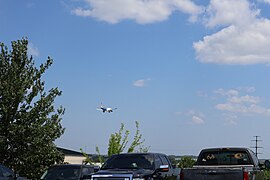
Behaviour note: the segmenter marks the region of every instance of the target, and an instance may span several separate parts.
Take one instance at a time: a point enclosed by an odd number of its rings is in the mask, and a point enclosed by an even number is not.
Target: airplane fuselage
[[[103,113],[108,112],[108,113],[113,112],[112,108],[99,108],[101,109]]]

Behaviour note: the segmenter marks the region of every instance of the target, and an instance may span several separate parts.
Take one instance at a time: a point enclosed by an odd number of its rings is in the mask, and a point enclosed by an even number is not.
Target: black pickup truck
[[[91,175],[91,180],[155,180],[176,180],[180,178],[180,169],[173,166],[167,156],[163,154],[157,153],[122,153],[124,154],[119,154],[111,156],[103,165],[98,172]]]
[[[267,159],[264,164],[260,164],[258,159],[253,151],[247,148],[211,148],[207,149],[203,149],[200,153],[197,160],[196,164],[191,168],[185,168],[181,170],[181,180],[265,180],[264,174],[262,170],[264,165],[264,168],[270,168],[269,162]]]

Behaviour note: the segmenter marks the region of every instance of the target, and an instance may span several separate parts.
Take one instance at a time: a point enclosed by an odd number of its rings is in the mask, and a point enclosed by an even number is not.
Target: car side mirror
[[[169,165],[162,165],[155,171],[160,172],[168,172],[169,170]]]
[[[265,166],[265,168],[270,169],[270,161],[269,160],[265,160],[264,164]]]
[[[98,172],[100,169],[100,167],[95,167],[94,170],[94,172]]]
[[[85,180],[88,179],[86,180],[91,179],[91,175],[84,175],[79,179],[83,180]]]

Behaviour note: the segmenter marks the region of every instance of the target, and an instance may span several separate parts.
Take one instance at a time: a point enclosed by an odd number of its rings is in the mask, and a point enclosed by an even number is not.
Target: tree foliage
[[[265,179],[268,179],[266,180],[270,179],[270,170],[269,169],[264,169],[263,171],[264,173]]]
[[[56,109],[54,106],[54,101],[56,97],[61,95],[61,91],[54,87],[47,92],[45,90],[45,83],[41,78],[47,69],[52,65],[53,61],[49,56],[47,61],[38,68],[34,66],[34,61],[31,55],[30,58],[27,53],[28,39],[24,39],[12,42],[12,50],[8,52],[8,47],[0,43],[1,50],[0,55],[0,153],[0,162],[12,168],[21,175],[33,179],[39,179],[40,175],[47,167],[56,162],[62,162],[64,157],[56,148],[54,141],[64,133],[64,129],[61,125],[61,117],[64,113],[64,108],[60,107]]]
[[[142,134],[140,134],[139,129],[139,124],[136,120],[135,124],[136,122],[136,131],[135,135],[133,139],[133,141],[128,149],[128,152],[134,152],[135,148],[142,145],[143,144],[145,140],[142,140],[141,142]]]
[[[81,147],[80,150],[81,152],[85,158],[86,159],[82,162],[85,164],[88,164],[93,165],[93,164],[92,160],[88,154],[84,151],[83,150]]]
[[[108,150],[108,156],[110,156],[114,154],[118,154],[124,151],[125,148],[128,142],[128,136],[130,132],[127,130],[126,129],[123,136],[124,126],[124,125],[125,124],[121,123],[121,127],[120,127],[119,131],[111,135],[109,139]]]
[[[98,146],[96,146],[96,151],[98,155],[98,159],[101,164],[103,164],[104,160],[104,158],[102,157]]]
[[[95,156],[89,157],[91,156],[84,151],[83,150],[81,147],[80,150],[81,152],[85,158],[85,160],[83,160],[83,163],[86,164],[94,165],[97,161],[98,162],[102,164],[103,164],[104,160],[104,155],[103,157],[100,153],[100,151],[98,147],[97,145],[96,148],[97,156]]]
[[[182,157],[181,158],[181,159],[179,163],[179,167],[182,168],[189,168],[193,166],[195,164],[196,160],[195,161],[192,157],[188,156],[184,156]]]
[[[122,123],[121,122],[121,126],[118,132],[111,134],[111,136],[109,140],[108,149],[108,156],[110,156],[114,154],[118,154],[124,151],[128,143],[128,140],[130,132],[129,130],[125,130],[124,128],[124,124]],[[149,147],[144,147],[143,144],[145,140],[143,139],[142,141],[142,134],[140,134],[139,128],[139,124],[136,120],[136,132],[134,136],[133,140],[130,145],[127,151],[128,152],[134,152],[138,146],[139,149],[136,151],[143,152],[147,152],[149,149]],[[123,133],[124,131],[124,135]]]
[[[119,154],[125,151],[126,147],[127,146],[130,132],[129,130],[125,130],[124,124],[122,122],[119,131],[112,134],[111,135],[109,139],[108,150],[108,157],[109,157],[114,154]],[[148,152],[148,151],[150,147],[144,147],[143,144],[145,142],[144,138],[142,141],[142,134],[140,134],[139,128],[139,124],[136,120],[136,132],[133,138],[133,140],[128,149],[127,150],[128,153],[135,152],[135,151],[140,152]],[[81,148],[81,151],[85,157],[85,163],[89,163],[90,164],[92,163],[92,159],[90,158],[88,154],[86,154]],[[96,147],[96,151],[98,155],[99,162],[102,163],[104,162],[104,159],[100,153],[99,147],[97,145]]]

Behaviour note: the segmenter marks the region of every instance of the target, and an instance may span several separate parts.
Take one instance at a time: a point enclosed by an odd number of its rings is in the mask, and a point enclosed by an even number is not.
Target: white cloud
[[[259,15],[259,10],[255,9],[253,9],[247,0],[236,0],[238,1],[232,0],[211,0],[206,10],[205,22],[204,22],[207,27],[223,26],[234,25],[240,25],[247,24],[254,21],[255,20],[257,15]]]
[[[174,11],[180,11],[186,13],[190,15],[190,19],[189,20],[193,22],[196,21],[198,15],[203,11],[202,7],[195,4],[190,0],[180,0],[182,1],[176,0],[146,0],[148,1],[142,0],[84,0],[91,8],[86,9],[81,7],[79,7],[73,10],[73,13],[79,16],[92,17],[97,19],[103,21],[114,24],[124,20],[134,20],[140,24],[152,23],[166,20]]]
[[[247,104],[249,105],[239,104],[232,103],[226,102],[228,103],[221,104],[217,104],[216,107],[219,110],[232,112],[237,113],[239,113],[246,114],[244,113],[255,114],[270,115],[270,109],[265,108],[260,106],[256,104]]]
[[[182,115],[188,118],[188,123],[191,124],[196,125],[200,125],[205,124],[205,122],[204,117],[205,117],[203,113],[199,113],[194,111],[195,110],[189,110],[185,112],[178,112],[175,114]]]
[[[260,102],[260,98],[258,97],[246,95],[242,96],[238,97],[240,96],[235,96],[228,98],[228,101],[232,103],[239,103],[237,104],[245,103],[249,103],[256,104]]]
[[[204,120],[200,117],[196,116],[192,116],[192,123],[195,124],[204,124]]]
[[[133,86],[138,87],[142,87],[146,86],[146,83],[152,79],[149,78],[147,79],[142,79],[134,81]]]
[[[197,54],[196,57],[199,61],[206,63],[227,64],[245,64],[270,63],[270,20],[265,19],[263,20],[259,20],[243,27],[239,27],[233,25],[223,29],[215,34],[209,36],[205,36],[203,40],[195,43],[193,45]]]
[[[206,8],[196,4],[191,0],[85,0],[85,6],[79,6],[72,11],[76,16],[90,17],[113,24],[118,23],[124,20],[133,20],[140,24],[160,22],[168,19],[171,14],[178,11],[189,15],[189,22],[195,22],[200,18],[203,24],[208,28],[214,28],[216,32],[206,36],[203,39],[193,43],[196,55],[196,59],[203,63],[225,64],[234,65],[265,64],[270,64],[270,20],[266,18],[261,17],[260,9],[256,8],[255,1],[243,0],[210,0]],[[264,0],[265,3],[269,3],[270,0]]]
[[[28,54],[34,56],[38,57],[39,56],[39,52],[38,48],[33,45],[32,43],[28,43]]]
[[[172,0],[172,6],[173,4],[176,8],[177,9],[182,12],[190,15],[189,21],[192,22],[196,22],[197,20],[198,15],[202,13],[205,9],[203,6],[199,6],[195,4],[190,0],[180,0],[182,1],[176,0]]]
[[[214,92],[223,96],[237,96],[239,94],[238,90],[233,89],[227,90],[223,90],[225,89],[221,88],[215,91]]]
[[[262,2],[270,4],[270,0],[259,0],[257,1]]]
[[[224,28],[213,34],[204,37],[203,40],[193,43],[196,54],[196,59],[204,63],[227,64],[236,64],[240,65],[255,64],[270,64],[270,20],[265,18],[259,18],[259,10],[251,7],[253,6],[246,0],[240,0],[236,1],[232,0],[211,0],[211,1],[207,9],[207,15],[205,21],[205,25],[208,27],[223,26]]]
[[[238,89],[247,93],[252,93],[256,91],[255,87],[251,87],[253,86],[249,87],[242,87],[238,88]]]
[[[231,91],[232,93],[232,90],[228,90],[227,93],[225,90],[221,89],[217,90],[219,91],[215,91],[219,94],[225,97],[226,97],[225,101],[224,103],[220,103],[215,106],[218,110],[235,113],[248,114],[255,114],[270,115],[270,108],[266,108],[260,105],[260,100],[261,98],[257,96],[245,95],[240,95],[242,94],[238,91],[236,90],[233,91],[239,92],[232,95],[233,94],[229,93]],[[222,93],[218,93],[222,91]]]

